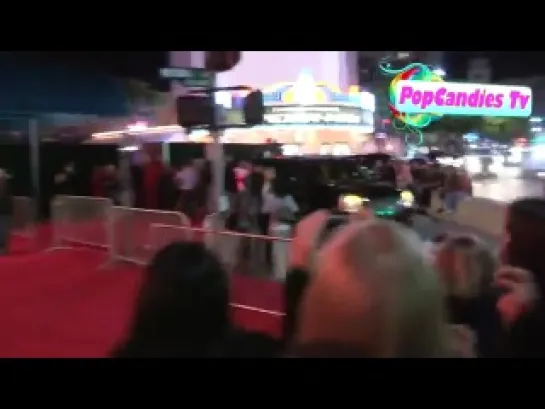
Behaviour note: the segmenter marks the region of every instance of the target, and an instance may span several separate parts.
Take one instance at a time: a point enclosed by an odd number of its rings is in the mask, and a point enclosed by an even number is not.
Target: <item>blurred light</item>
[[[131,145],[129,146],[121,147],[120,146],[119,151],[130,152],[134,152],[139,150],[139,146],[135,145]]]
[[[148,129],[148,125],[147,122],[142,121],[138,121],[133,124],[131,124],[127,126],[127,130],[131,131],[132,132],[140,132],[145,130]]]
[[[407,190],[400,192],[400,204],[401,204],[406,207],[411,207],[414,203],[414,196],[412,192]]]
[[[533,123],[538,123],[542,122],[542,118],[538,117],[532,117],[528,120]]]
[[[146,127],[141,127],[131,128],[127,127],[127,129],[134,133],[159,134],[166,133],[179,132],[183,132],[183,130],[180,126],[176,125],[172,125],[168,126]],[[99,140],[112,139],[116,139],[120,137],[128,131],[126,130],[122,130],[118,131],[102,132],[92,134],[92,138]]]
[[[531,127],[531,132],[541,132],[543,129],[540,127],[533,127],[532,129]]]
[[[434,74],[438,76],[446,76],[446,72],[441,68],[435,68],[433,71]]]
[[[429,148],[427,147],[419,147],[418,150],[418,152],[424,154],[428,154],[429,152]]]
[[[480,158],[473,156],[466,156],[465,161],[466,159],[466,167],[469,173],[473,174],[482,172],[482,163],[480,159]]]

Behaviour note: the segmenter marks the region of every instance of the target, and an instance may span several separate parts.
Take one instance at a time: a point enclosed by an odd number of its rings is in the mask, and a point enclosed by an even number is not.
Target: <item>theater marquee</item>
[[[301,106],[270,106],[266,108],[265,117],[265,125],[342,125],[365,126],[372,126],[373,122],[372,114],[367,116],[361,108],[325,105]]]
[[[350,87],[346,92],[342,92],[338,87],[315,81],[308,75],[303,74],[294,82],[279,83],[263,89],[264,101],[266,107],[264,126],[274,126],[279,127],[287,125],[313,126],[340,126],[359,127],[362,132],[371,134],[374,130],[374,120],[375,102],[374,95],[367,92],[362,92],[356,87]],[[216,102],[223,107],[223,125],[240,125],[243,121],[242,107],[244,95],[231,94],[218,95]]]

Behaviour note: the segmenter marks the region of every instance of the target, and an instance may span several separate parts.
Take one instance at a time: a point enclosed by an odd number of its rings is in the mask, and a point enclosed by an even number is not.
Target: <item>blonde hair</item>
[[[345,227],[326,243],[320,253],[317,273],[310,285],[301,309],[301,315],[299,339],[302,343],[327,341],[350,344],[362,350],[370,357],[433,357],[446,356],[446,323],[439,279],[430,264],[426,262],[422,249],[423,244],[413,232],[395,223],[381,220],[371,220],[352,224]]]
[[[488,246],[476,237],[468,236],[457,236],[448,238],[443,242],[438,245],[435,255],[435,265],[443,282],[444,288],[447,295],[456,296],[467,298],[477,297],[484,291],[491,287],[494,273],[497,267],[496,257]]]

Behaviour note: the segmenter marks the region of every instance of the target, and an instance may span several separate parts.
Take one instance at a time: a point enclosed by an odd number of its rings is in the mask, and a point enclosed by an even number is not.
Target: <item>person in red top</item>
[[[157,209],[159,206],[159,182],[165,170],[165,165],[156,157],[152,157],[149,162],[144,165],[143,174],[143,189],[144,193],[145,207],[151,209]]]

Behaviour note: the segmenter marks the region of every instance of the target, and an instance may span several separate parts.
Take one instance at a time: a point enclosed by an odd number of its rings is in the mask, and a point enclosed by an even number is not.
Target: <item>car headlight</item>
[[[339,197],[339,210],[349,213],[354,213],[359,212],[364,204],[370,200],[354,194],[346,194]]]
[[[400,193],[400,198],[399,202],[404,206],[409,207],[413,206],[414,202],[414,196],[412,192],[407,190],[405,190]]]

